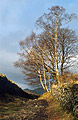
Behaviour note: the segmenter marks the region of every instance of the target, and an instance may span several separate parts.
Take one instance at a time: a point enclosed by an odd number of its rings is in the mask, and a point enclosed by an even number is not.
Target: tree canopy
[[[48,14],[44,13],[36,22],[37,27],[41,29],[41,33],[39,34],[32,32],[30,36],[29,36],[24,40],[20,42],[20,46],[22,51],[20,54],[19,52],[20,58],[18,61],[16,61],[14,65],[17,67],[18,67],[22,68],[22,72],[26,75],[26,79],[30,85],[42,86],[45,91],[51,91],[52,85],[53,81],[54,82],[58,85],[62,83],[63,81],[63,79],[64,71],[75,64],[72,63],[77,61],[76,60],[74,61],[71,60],[76,56],[77,53],[78,43],[77,35],[76,37],[75,31],[72,30],[64,26],[69,23],[72,19],[76,17],[76,15],[74,14],[68,14],[66,13],[64,8],[62,7],[56,6],[52,6],[52,8],[49,8],[49,12]]]

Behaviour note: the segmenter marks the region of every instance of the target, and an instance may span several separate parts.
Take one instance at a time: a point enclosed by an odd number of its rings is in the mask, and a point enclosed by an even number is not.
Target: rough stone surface
[[[61,87],[59,87],[53,88],[52,93],[53,91],[53,94],[58,101],[60,101],[61,105],[63,108],[73,112],[74,116],[78,117],[78,84],[65,84]]]

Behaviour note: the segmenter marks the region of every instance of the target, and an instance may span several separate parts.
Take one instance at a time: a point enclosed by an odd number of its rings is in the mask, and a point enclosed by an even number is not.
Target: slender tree
[[[55,6],[50,9],[48,14],[45,14],[39,18],[36,22],[37,27],[41,28],[42,32],[38,35],[37,36],[34,32],[28,37],[23,41],[20,42],[21,50],[22,48],[22,53],[19,53],[21,59],[16,62],[15,61],[15,66],[18,67],[22,68],[23,70],[22,72],[27,76],[26,81],[27,79],[30,85],[34,84],[38,86],[41,82],[41,85],[46,92],[51,91],[52,86],[52,82],[56,82],[54,83],[59,84],[62,82],[60,78],[60,72],[61,74],[61,79],[62,77],[64,72],[64,68],[65,69],[71,66],[71,63],[73,66],[71,59],[76,53],[77,43],[78,41],[74,31],[67,28],[63,28],[63,24],[64,25],[70,22],[75,16],[74,14],[68,15],[70,14],[65,13],[65,9],[63,7]]]
[[[66,13],[64,8],[63,7],[56,6],[52,7],[50,10],[49,8],[49,13],[47,14],[43,13],[45,14],[39,18],[36,22],[37,26],[38,26],[42,29],[44,30],[42,31],[46,31],[50,37],[51,37],[54,42],[54,52],[55,62],[54,60],[55,64],[56,77],[56,81],[59,85],[60,81],[59,77],[58,62],[58,53],[57,55],[58,51],[57,48],[58,34],[62,26],[70,22],[73,18],[74,16],[75,18],[75,14],[72,14],[70,15]]]

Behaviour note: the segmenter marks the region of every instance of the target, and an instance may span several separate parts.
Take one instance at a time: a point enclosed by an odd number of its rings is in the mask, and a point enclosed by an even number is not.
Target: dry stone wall
[[[78,117],[78,84],[65,84],[61,87],[59,87],[53,88],[52,92],[55,97],[59,102],[60,100],[61,105],[63,108],[73,112],[74,116]]]

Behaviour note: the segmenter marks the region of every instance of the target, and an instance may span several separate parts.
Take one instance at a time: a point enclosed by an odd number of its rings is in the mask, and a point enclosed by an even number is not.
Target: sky
[[[18,61],[19,56],[17,54],[20,50],[19,43],[20,41],[25,39],[33,30],[36,30],[35,25],[36,20],[41,16],[42,16],[44,12],[46,13],[50,7],[56,5],[63,6],[66,10],[66,12],[71,13],[76,13],[78,17],[78,0],[0,0],[0,73],[2,73],[4,74],[10,79],[17,83],[20,87],[24,88],[28,88],[25,81],[24,80],[23,81],[24,77],[22,74],[20,69],[14,67],[13,64],[17,59]],[[72,24],[69,26],[68,24],[68,28],[69,27],[75,30],[78,31],[78,20],[72,21]]]

